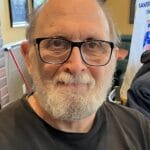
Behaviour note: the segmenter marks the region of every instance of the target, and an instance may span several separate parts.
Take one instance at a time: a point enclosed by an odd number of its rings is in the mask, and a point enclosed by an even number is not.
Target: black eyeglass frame
[[[37,46],[37,48],[39,55],[41,61],[48,64],[63,64],[68,61],[68,60],[70,57],[72,53],[72,51],[74,47],[78,47],[79,49],[82,60],[84,63],[90,66],[104,66],[108,64],[111,58],[113,49],[114,49],[114,43],[109,41],[101,40],[92,40],[80,42],[75,42],[62,38],[57,38],[53,37],[55,38],[47,37],[41,37],[39,38],[35,38],[33,41],[36,48]],[[50,62],[44,61],[42,57],[41,58],[40,49],[40,42],[46,39],[61,39],[68,42],[69,43],[70,43],[71,48],[70,52],[68,56],[63,62],[57,63]],[[108,59],[107,62],[102,65],[92,65],[90,64],[85,60],[83,55],[81,51],[82,51],[81,48],[82,44],[87,43],[85,42],[89,42],[91,41],[104,42],[109,44],[110,45],[111,51]]]

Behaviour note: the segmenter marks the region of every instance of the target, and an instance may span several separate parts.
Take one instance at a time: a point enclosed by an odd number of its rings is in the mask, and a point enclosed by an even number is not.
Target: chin
[[[34,75],[34,79],[33,79],[36,90],[35,94],[37,95],[39,103],[40,103],[41,107],[52,117],[56,119],[70,121],[74,121],[83,119],[97,112],[97,111],[101,106],[106,99],[107,95],[108,92],[112,85],[112,81],[114,70],[112,66],[112,64],[111,64],[107,66],[107,72],[108,72],[106,76],[102,76],[100,80],[96,82],[91,76],[87,75],[84,74],[78,77],[74,77],[65,73],[62,74],[58,76],[52,81],[45,81],[38,77],[40,76],[35,77],[35,73]],[[82,87],[74,86],[74,82],[76,84],[88,84],[88,88]],[[62,85],[57,85],[60,81]],[[83,88],[84,90],[81,89]]]
[[[56,119],[70,121],[74,121],[83,119],[91,115],[96,112],[106,99],[107,93],[109,89],[104,87],[107,87],[102,84],[104,86],[102,87],[94,87],[90,89],[86,92],[84,92],[81,90],[75,90],[71,88],[64,89],[56,86],[57,85],[50,85],[49,88],[45,88],[42,83],[41,85],[36,86],[36,94],[38,97],[39,102],[45,111],[46,110],[49,115]],[[108,81],[107,84],[108,86]]]

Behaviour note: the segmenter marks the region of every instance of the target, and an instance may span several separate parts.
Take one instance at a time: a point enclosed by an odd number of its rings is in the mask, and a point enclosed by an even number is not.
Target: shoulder
[[[119,104],[115,104],[111,102],[107,102],[106,104],[105,102],[105,109],[106,119],[113,122],[113,124],[119,125],[119,127],[123,129],[123,130],[127,132],[131,129],[134,131],[132,133],[137,136],[144,136],[150,140],[150,120],[146,118],[143,114],[136,109],[127,107]]]
[[[20,119],[17,117],[19,113],[18,111],[21,109],[21,100],[16,100],[18,101],[13,102],[2,109],[0,111],[0,137],[1,141],[0,139],[0,144],[3,148],[4,145],[4,150],[6,145],[8,145],[9,147],[8,141],[12,141],[11,137],[12,138],[14,139],[12,140],[15,140],[15,136],[17,136],[16,133],[16,120]]]
[[[145,73],[143,74],[138,78],[136,79],[139,80],[143,80],[150,79],[150,64],[148,65],[149,69],[148,67],[147,72],[143,72]]]
[[[5,107],[0,110],[0,129],[6,128],[8,126],[13,126],[15,119],[14,119],[15,117],[19,112],[22,108],[21,100],[17,100],[17,101],[11,103]]]
[[[150,62],[150,51],[148,50],[147,50],[143,52],[141,56],[141,63],[146,63]]]
[[[108,132],[112,132],[112,136],[114,133],[116,136],[120,136],[120,139],[121,137],[123,141],[124,137],[126,139],[125,141],[130,143],[131,142],[132,144],[135,143],[135,147],[137,147],[140,149],[149,149],[150,145],[149,143],[150,139],[150,120],[146,119],[143,114],[136,110],[119,104],[117,104],[110,102],[106,102],[104,105],[105,114],[106,122],[106,126],[108,126],[108,130],[111,130]]]
[[[144,93],[142,94],[146,93],[150,93],[150,88],[149,90],[150,84],[150,69],[149,71],[137,78],[132,84],[130,88],[130,90],[131,90],[138,95],[141,94],[138,92]]]
[[[9,115],[13,115],[13,113],[17,110],[15,109],[20,108],[21,104],[21,100],[16,100],[18,101],[14,101],[10,103],[3,107],[0,111],[0,121],[4,116]]]
[[[33,113],[34,114],[31,109],[28,105],[28,104],[25,98],[23,96],[23,98],[12,103],[7,106],[0,111],[0,145],[6,147],[4,146],[12,146],[15,144],[13,143],[18,143],[19,140],[22,141],[27,137],[25,137],[28,131],[30,134],[33,126],[35,127],[37,123],[38,122],[35,122]],[[32,123],[33,121],[33,125]],[[3,148],[5,149],[7,148]],[[2,139],[4,140],[1,140]]]
[[[0,135],[5,132],[7,132],[9,135],[9,131],[12,130],[11,132],[13,132],[19,124],[20,121],[21,123],[24,119],[25,118],[31,114],[27,113],[30,112],[26,109],[28,109],[26,105],[27,102],[26,101],[24,96],[23,98],[13,102],[8,105],[0,110]]]
[[[105,105],[105,110],[107,115],[110,115],[115,118],[120,122],[122,123],[126,123],[126,125],[130,125],[130,124],[134,125],[139,124],[141,125],[142,124],[147,126],[147,124],[150,130],[150,121],[146,118],[145,118],[143,114],[138,111],[138,110],[131,108],[118,104],[116,104],[111,102],[107,102],[103,105]]]

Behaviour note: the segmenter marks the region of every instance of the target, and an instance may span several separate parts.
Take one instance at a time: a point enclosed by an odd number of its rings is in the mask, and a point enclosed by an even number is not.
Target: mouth
[[[88,84],[78,83],[66,83],[63,81],[59,81],[58,83],[57,81],[57,86],[63,88],[73,89],[78,90],[87,90],[89,86]]]

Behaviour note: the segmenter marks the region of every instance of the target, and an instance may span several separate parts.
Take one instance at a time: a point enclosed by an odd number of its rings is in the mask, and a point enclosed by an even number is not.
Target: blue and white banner
[[[135,14],[133,30],[132,38],[131,43],[129,58],[127,69],[125,74],[124,81],[122,85],[120,93],[121,97],[126,99],[127,97],[127,91],[129,88],[133,78],[135,74],[141,65],[140,61],[140,57],[144,50],[146,50],[150,49],[150,0],[136,0],[136,6],[135,10],[136,10]]]

